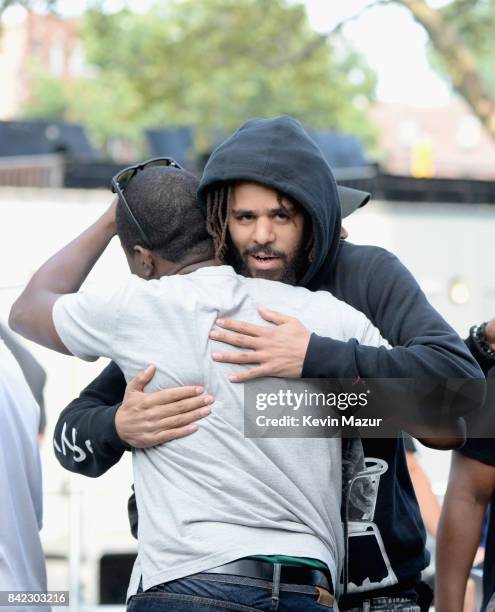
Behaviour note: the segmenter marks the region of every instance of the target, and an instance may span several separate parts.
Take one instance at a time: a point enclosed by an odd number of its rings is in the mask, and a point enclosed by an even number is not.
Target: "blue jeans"
[[[280,584],[278,590],[273,582],[234,575],[200,573],[193,576],[161,584],[130,598],[126,612],[219,612],[227,610],[235,610],[241,612],[265,611],[290,612],[333,612],[333,596],[327,590],[309,585]]]
[[[414,600],[403,597],[377,597],[363,601],[362,605],[345,611],[348,612],[383,612],[387,611],[392,612],[398,611],[403,612],[420,612],[420,607]]]
[[[485,609],[485,612],[494,612],[495,610],[495,593],[490,599]]]

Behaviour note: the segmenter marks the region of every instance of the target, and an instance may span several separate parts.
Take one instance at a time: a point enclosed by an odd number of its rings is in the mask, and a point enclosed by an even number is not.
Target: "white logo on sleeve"
[[[72,441],[69,440],[67,436],[67,424],[65,421],[64,423],[60,437],[60,445],[54,436],[53,443],[56,451],[67,457],[67,449],[72,452],[74,461],[79,463],[84,461],[87,457],[87,454],[83,448],[77,444],[76,445],[77,432],[76,428],[72,428],[71,432],[72,434]],[[89,453],[93,454],[91,442],[88,438],[84,444]]]

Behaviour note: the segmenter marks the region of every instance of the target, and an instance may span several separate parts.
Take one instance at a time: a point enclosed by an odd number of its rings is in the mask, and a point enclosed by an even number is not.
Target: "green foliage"
[[[495,0],[456,0],[443,9],[449,20],[456,28],[466,46],[475,57],[479,73],[490,94],[495,97],[495,75],[493,69],[493,58],[495,54]]]
[[[81,83],[66,85],[63,100],[69,103],[62,115],[83,121],[101,143],[116,135],[135,139],[142,128],[176,124],[190,124],[197,129],[199,149],[205,149],[221,135],[234,129],[249,117],[290,114],[298,118],[309,128],[335,129],[355,133],[372,143],[374,133],[367,120],[365,104],[374,98],[375,78],[363,59],[338,39],[334,46],[310,29],[303,6],[278,0],[177,0],[157,3],[154,9],[144,14],[134,14],[127,9],[111,15],[96,9],[88,10],[83,20],[82,33],[89,63],[97,68],[97,75]],[[40,90],[39,94],[46,104],[49,97]]]
[[[483,55],[493,51],[494,43],[495,19],[495,0],[453,0],[451,3],[444,7],[441,11],[449,23],[455,27],[463,42],[470,51],[476,55]]]
[[[26,119],[38,117],[55,120],[65,117],[68,119],[70,115],[70,106],[69,97],[63,82],[56,78],[45,75],[43,71],[39,70],[35,70],[36,74],[34,78],[34,82],[31,101],[26,106],[21,116]]]
[[[106,149],[110,140],[117,137],[133,142],[139,149],[141,137],[141,125],[135,121],[133,110],[137,111],[132,102],[133,92],[128,90],[126,82],[118,79],[108,79],[104,82],[100,79],[81,79],[65,82],[55,77],[40,73],[35,77],[32,97],[21,113],[21,118],[44,118],[81,123],[87,128],[92,142],[101,149]],[[125,99],[125,105],[121,104]]]
[[[450,26],[454,28],[461,41],[473,56],[476,62],[476,68],[483,83],[491,94],[495,97],[495,74],[493,70],[493,59],[495,52],[495,0],[453,0],[439,11]],[[437,51],[431,46],[430,51],[431,62],[441,75],[448,79],[447,73],[444,62]]]
[[[11,6],[21,6],[29,10],[36,10],[40,8],[46,8],[51,9],[55,7],[57,3],[57,0],[0,0],[0,16],[5,10]]]

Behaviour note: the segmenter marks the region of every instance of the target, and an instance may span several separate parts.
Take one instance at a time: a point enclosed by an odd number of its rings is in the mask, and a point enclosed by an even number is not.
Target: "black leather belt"
[[[275,564],[264,561],[252,559],[240,559],[202,572],[207,573],[223,574],[241,576],[270,581],[273,581],[274,576]],[[321,587],[334,594],[331,578],[327,573],[322,570],[315,568],[300,566],[293,566],[281,565],[280,583],[293,584],[303,584]]]

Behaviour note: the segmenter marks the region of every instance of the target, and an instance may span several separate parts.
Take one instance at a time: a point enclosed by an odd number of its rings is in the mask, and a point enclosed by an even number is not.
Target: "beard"
[[[227,250],[224,259],[226,264],[232,266],[237,273],[243,276],[277,281],[292,285],[296,285],[302,277],[308,266],[308,256],[301,244],[293,257],[289,258],[286,253],[267,247],[253,247],[246,249],[242,254],[235,246],[229,236],[226,237]],[[257,270],[253,271],[248,265],[249,256],[255,255],[261,251],[268,256],[279,257],[283,264],[282,268],[274,270]]]

